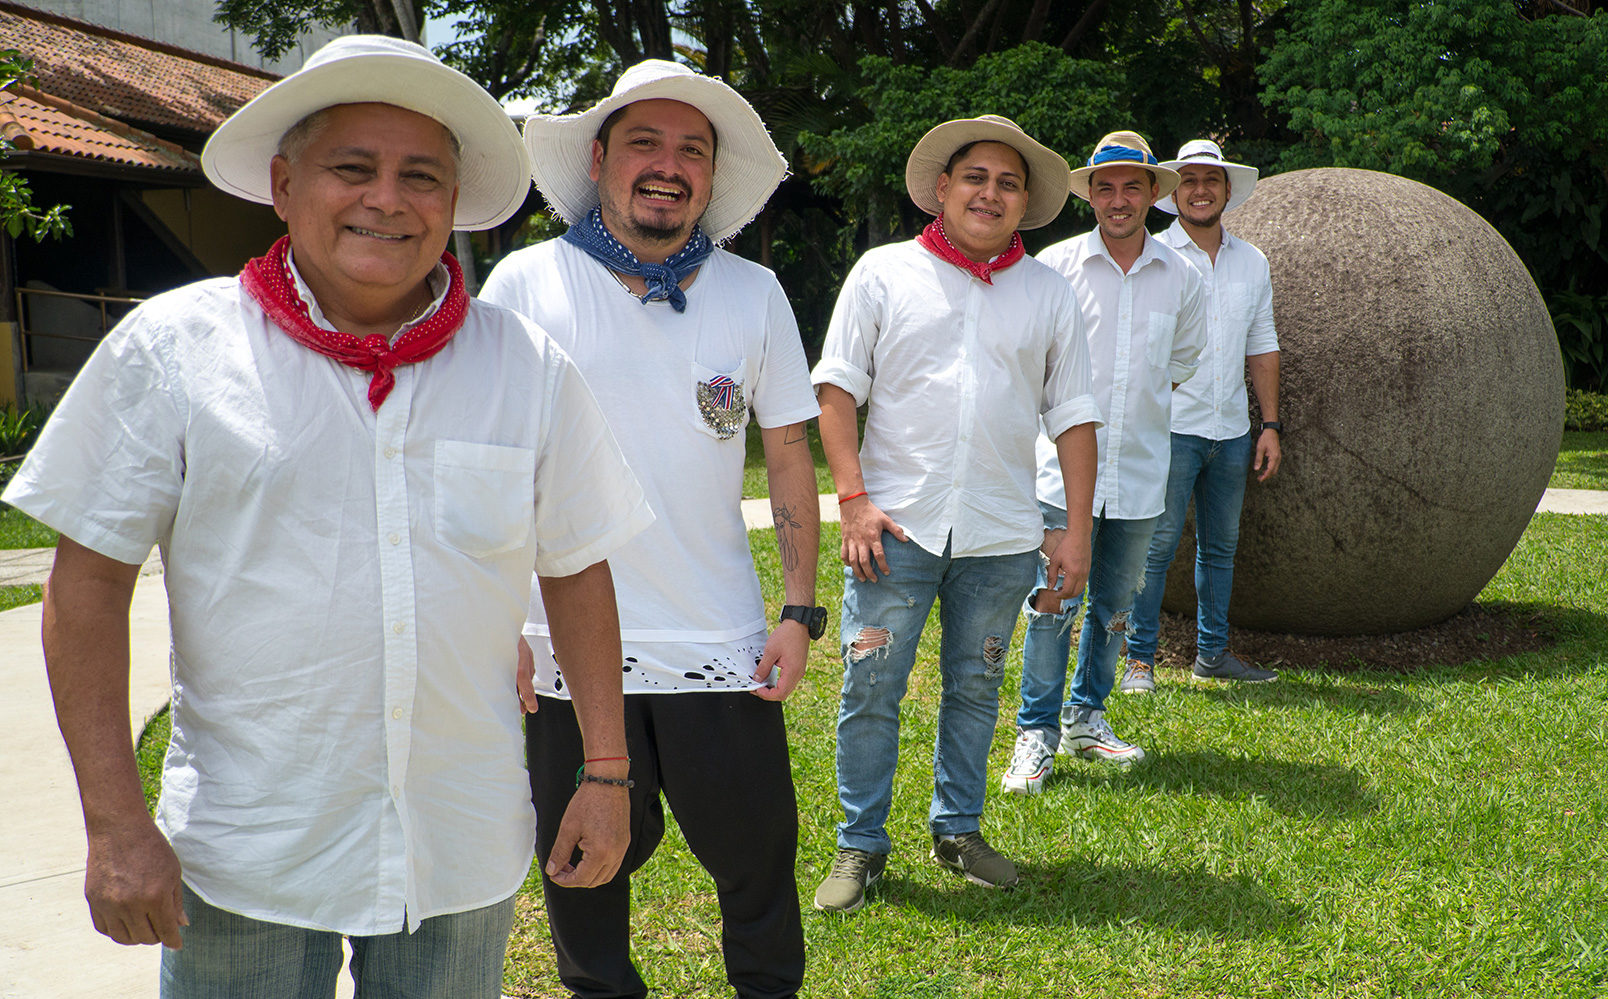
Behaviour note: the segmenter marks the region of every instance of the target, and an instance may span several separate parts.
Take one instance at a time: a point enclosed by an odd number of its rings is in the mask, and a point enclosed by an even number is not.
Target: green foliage
[[[1581,390],[1570,389],[1565,392],[1566,401],[1564,429],[1570,431],[1608,431],[1608,395]]]
[[[41,584],[25,584],[16,586],[0,586],[0,611],[9,610],[13,608],[41,602],[43,590]]]
[[[0,458],[14,456],[24,453],[31,445],[44,421],[45,411],[37,407],[20,409],[8,401],[0,411]]]
[[[24,234],[36,242],[72,234],[71,224],[66,214],[71,205],[60,204],[41,210],[34,205],[32,191],[25,179],[11,172],[0,169],[0,225],[13,240]],[[17,49],[3,48],[0,52],[0,93],[8,90],[15,85],[29,81],[33,63]],[[0,137],[0,162],[14,146],[9,140]]]
[[[1572,385],[1601,388],[1608,379],[1602,305],[1608,304],[1608,242],[1602,239],[1604,205],[1608,200],[1608,11],[1592,17],[1548,16],[1527,21],[1516,5],[1488,0],[1432,0],[1407,6],[1390,0],[1297,0],[1288,7],[1289,21],[1261,66],[1265,102],[1286,113],[1299,140],[1279,160],[1283,169],[1333,165],[1386,171],[1424,181],[1471,206],[1495,226],[1523,259],[1552,307]]]
[[[1567,429],[1563,432],[1553,474],[1548,484],[1550,489],[1588,489],[1608,491],[1608,405],[1600,405],[1597,412],[1601,429],[1594,431],[1573,430]],[[1608,404],[1608,399],[1597,395],[1598,400]]]
[[[858,95],[867,110],[866,119],[823,135],[808,132],[800,136],[801,145],[817,166],[816,189],[840,199],[851,222],[868,221],[877,231],[905,229],[902,222],[914,212],[905,193],[904,168],[909,152],[925,132],[942,121],[994,112],[1013,119],[1029,134],[1064,155],[1089,147],[1108,129],[1117,112],[1122,81],[1120,73],[1104,63],[1074,59],[1046,44],[1032,43],[982,57],[969,69],[898,64],[884,57],[869,56],[859,62],[863,83]]]

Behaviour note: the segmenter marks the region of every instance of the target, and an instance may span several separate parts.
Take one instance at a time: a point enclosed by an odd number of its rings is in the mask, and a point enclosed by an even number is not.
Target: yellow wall
[[[0,321],[0,408],[8,403],[21,409],[15,383],[15,360],[13,350],[14,324]]]
[[[214,275],[236,274],[249,258],[260,255],[286,231],[270,206],[251,203],[222,193],[210,187],[189,189],[158,189],[141,192],[144,203],[196,256]],[[186,193],[190,203],[186,210]]]

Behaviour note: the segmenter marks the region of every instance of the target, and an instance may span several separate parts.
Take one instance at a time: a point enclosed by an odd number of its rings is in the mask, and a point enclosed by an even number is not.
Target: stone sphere
[[[1389,174],[1352,169],[1312,169],[1265,178],[1247,202],[1223,218],[1228,232],[1261,248],[1270,262],[1281,365],[1282,470],[1271,481],[1247,484],[1230,609],[1231,625],[1262,631],[1338,635],[1401,632],[1445,620],[1469,604],[1498,571],[1525,529],[1551,476],[1561,437],[1565,392],[1559,346],[1545,304],[1524,265],[1503,238],[1473,210],[1426,185]],[[1174,612],[1194,613],[1192,518],[1168,577],[1164,606]]]

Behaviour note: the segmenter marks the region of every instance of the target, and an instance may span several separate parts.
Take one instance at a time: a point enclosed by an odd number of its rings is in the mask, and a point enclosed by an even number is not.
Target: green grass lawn
[[[21,511],[11,507],[0,505],[0,549],[43,548],[55,546],[58,536],[57,532],[32,519]]]
[[[1608,490],[1608,432],[1584,432],[1564,431],[1558,458],[1553,475],[1549,483],[1549,488],[1593,489]]]
[[[760,498],[770,496],[760,430],[756,421],[750,421],[746,434],[746,448],[742,494],[744,498]],[[818,493],[830,493],[834,491],[834,485],[824,457],[816,421],[810,420],[807,425],[810,447],[814,458]]]
[[[0,586],[0,611],[8,610],[17,607],[42,601],[42,587],[39,583],[14,586]]]

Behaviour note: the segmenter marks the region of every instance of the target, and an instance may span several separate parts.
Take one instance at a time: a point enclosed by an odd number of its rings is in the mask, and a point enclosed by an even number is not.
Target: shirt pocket
[[[528,542],[534,527],[534,480],[535,450],[527,448],[444,440],[436,442],[434,459],[435,525],[438,538],[445,544],[473,558],[482,559],[523,547]]]
[[[1152,367],[1165,370],[1170,363],[1176,326],[1176,315],[1172,313],[1150,312],[1148,323],[1147,359]]]
[[[733,369],[724,372],[690,361],[690,403],[692,419],[701,431],[718,440],[728,440],[738,435],[747,425],[749,418],[749,406],[746,394],[746,359],[739,361]]]

